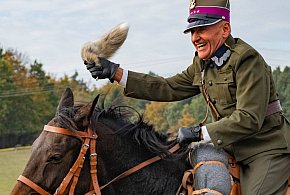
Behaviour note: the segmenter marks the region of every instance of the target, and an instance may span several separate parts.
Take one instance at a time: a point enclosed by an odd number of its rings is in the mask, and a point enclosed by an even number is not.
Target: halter
[[[81,140],[83,144],[80,151],[79,155],[76,161],[54,194],[55,195],[63,195],[69,187],[69,193],[70,195],[74,194],[75,188],[78,181],[79,176],[85,160],[85,155],[87,152],[88,148],[90,148],[90,165],[91,171],[90,169],[91,177],[91,190],[84,195],[91,195],[95,194],[97,195],[101,195],[101,190],[112,183],[133,173],[161,159],[161,156],[156,156],[143,162],[136,166],[124,172],[116,177],[106,184],[100,187],[98,182],[97,175],[97,161],[96,144],[96,140],[98,136],[89,128],[84,132],[72,130],[56,127],[45,125],[43,130],[49,132],[75,137]],[[17,180],[25,184],[37,192],[42,195],[52,195],[49,193],[29,179],[22,175],[21,174]],[[168,152],[173,153],[181,147],[177,144],[171,148]]]

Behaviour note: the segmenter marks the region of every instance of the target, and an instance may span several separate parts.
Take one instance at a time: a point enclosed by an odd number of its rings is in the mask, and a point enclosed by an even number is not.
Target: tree
[[[282,70],[278,67],[273,72],[273,77],[279,98],[281,102],[283,110],[285,114],[289,119],[290,115],[290,67],[285,66],[284,71],[280,71]]]
[[[167,123],[166,118],[164,115],[165,112],[164,112],[168,104],[167,102],[150,102],[150,103],[146,105],[144,116],[145,120],[146,120],[151,124],[154,126],[157,131],[166,132],[168,129],[168,121]]]
[[[9,97],[9,90],[13,90],[16,88],[15,83],[13,77],[13,68],[9,63],[8,58],[13,54],[10,52],[4,52],[3,49],[0,49],[0,99],[0,121],[1,119],[0,127],[0,135],[6,132],[6,125],[4,122],[10,119],[8,115],[11,110],[13,103],[8,97]]]
[[[16,51],[0,49],[0,121],[0,147],[12,146],[16,144],[29,144],[36,137],[32,137],[39,133],[47,122],[53,118],[60,97],[63,91],[67,87],[72,87],[77,97],[81,98],[90,96],[85,82],[77,79],[78,73],[76,72],[70,77],[66,75],[62,78],[58,79],[54,78],[48,74],[42,69],[43,65],[35,60],[29,67],[25,57]],[[9,136],[12,138],[9,143]],[[25,139],[23,142],[19,139]],[[23,138],[22,135],[26,135]]]

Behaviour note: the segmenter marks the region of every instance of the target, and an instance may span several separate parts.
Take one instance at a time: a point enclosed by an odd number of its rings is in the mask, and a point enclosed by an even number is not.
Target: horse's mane
[[[107,133],[114,134],[120,136],[124,136],[128,135],[132,136],[132,140],[136,141],[138,144],[143,145],[154,154],[163,156],[164,158],[166,155],[166,159],[175,159],[183,157],[188,151],[188,147],[184,146],[173,154],[169,153],[168,150],[176,144],[176,139],[169,140],[170,138],[167,134],[161,133],[156,131],[153,126],[144,121],[144,117],[138,111],[131,107],[126,105],[120,105],[120,101],[117,104],[113,105],[106,109],[99,106],[95,108],[91,118],[91,126],[94,131],[99,122],[103,123],[108,126],[113,130]],[[85,130],[85,127],[83,128],[78,127],[73,121],[73,117],[79,108],[87,104],[78,102],[78,105],[71,108],[67,108],[57,115],[58,118],[61,125],[69,129],[78,130]],[[132,117],[134,119],[132,122]]]
[[[119,105],[115,105],[106,110],[97,108],[95,109],[97,110],[96,115],[93,116],[96,120],[93,119],[92,121],[96,122],[104,118],[108,119],[113,119],[121,124],[118,129],[115,129],[111,134],[116,134],[122,136],[127,135],[131,135],[133,140],[137,142],[138,144],[143,145],[148,149],[155,154],[161,155],[165,155],[168,159],[174,159],[182,157],[186,153],[188,152],[187,147],[183,147],[176,153],[172,154],[167,151],[176,144],[176,139],[168,140],[171,138],[167,134],[161,133],[156,131],[153,126],[144,121],[144,117],[138,111],[133,108],[129,106]],[[132,117],[137,119],[132,123]]]

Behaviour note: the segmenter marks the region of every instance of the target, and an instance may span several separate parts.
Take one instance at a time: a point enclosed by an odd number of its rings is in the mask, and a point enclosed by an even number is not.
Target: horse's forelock
[[[86,105],[87,104],[82,103],[82,104],[75,105],[74,107],[70,107],[64,108],[57,112],[55,118],[53,119],[54,123],[59,123],[54,125],[70,130],[76,130],[74,131],[80,130],[80,125],[79,125],[77,120],[80,120],[80,116],[76,116],[78,110],[82,107]],[[81,128],[82,130],[84,129],[82,128]]]

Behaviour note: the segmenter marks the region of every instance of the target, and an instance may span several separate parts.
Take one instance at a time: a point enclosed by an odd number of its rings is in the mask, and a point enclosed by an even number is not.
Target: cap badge
[[[190,9],[191,9],[195,8],[196,4],[196,0],[190,0]]]

